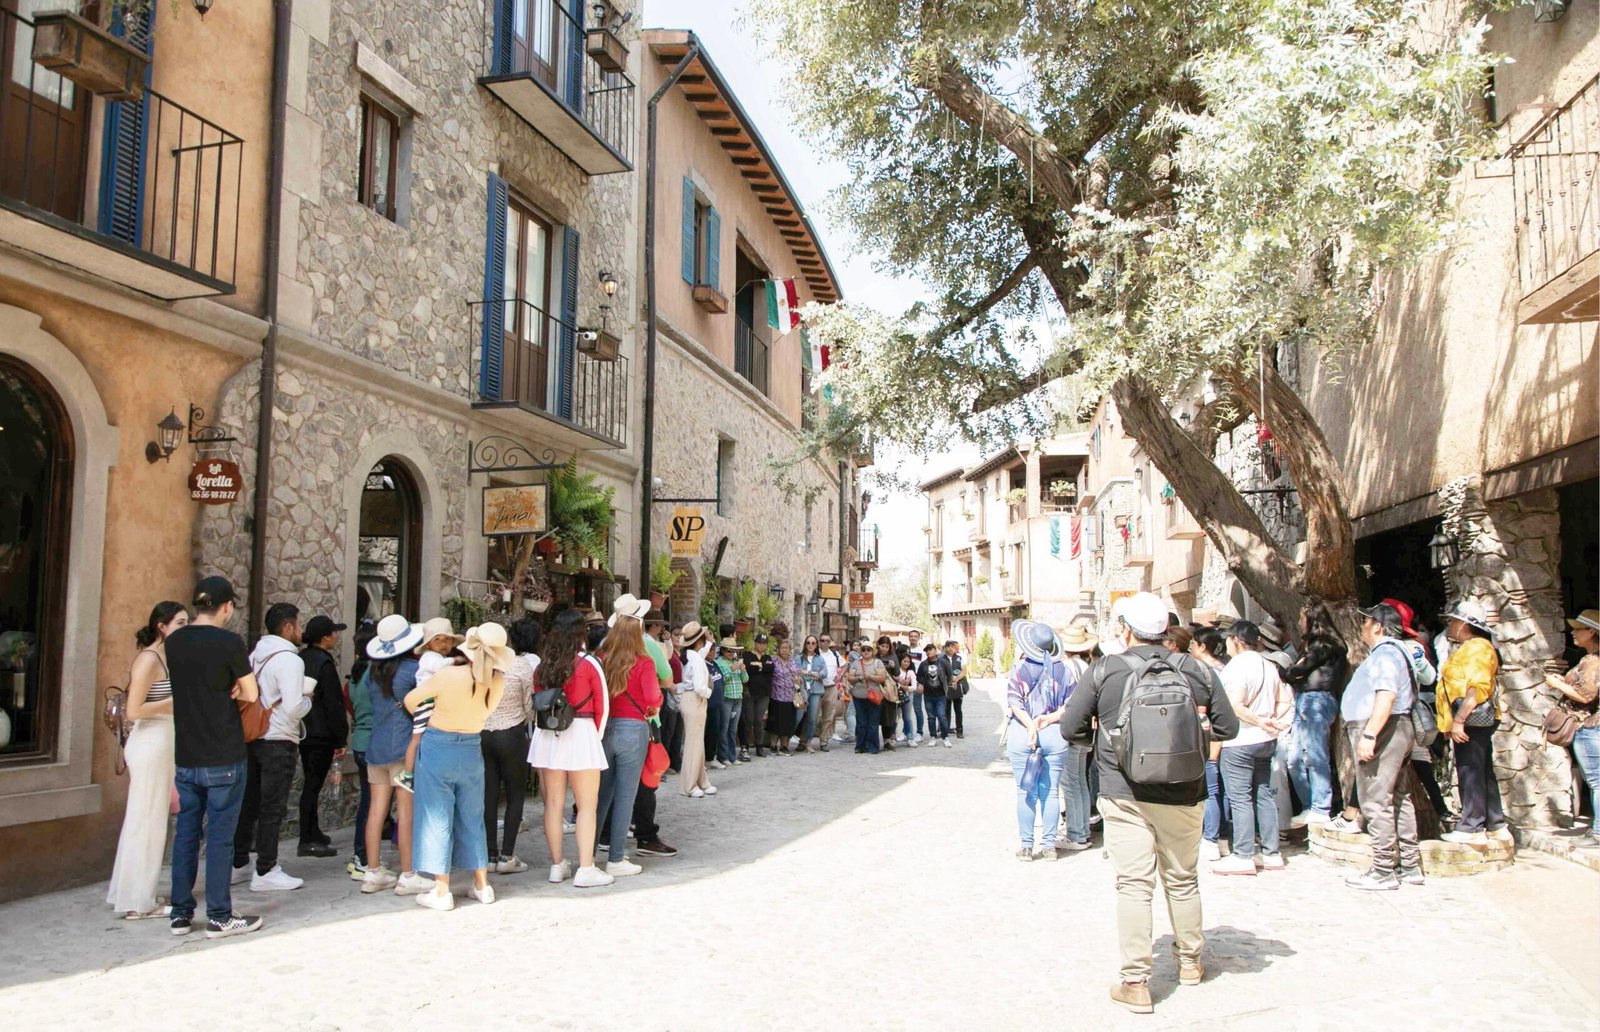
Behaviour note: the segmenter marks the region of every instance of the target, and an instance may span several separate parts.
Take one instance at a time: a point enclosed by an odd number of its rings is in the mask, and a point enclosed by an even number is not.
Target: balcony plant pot
[[[620,340],[617,336],[606,331],[602,330],[597,332],[594,341],[585,341],[580,333],[578,345],[578,350],[583,353],[598,361],[614,362],[618,356],[620,348]]]
[[[142,98],[150,57],[83,16],[67,11],[54,11],[35,15],[32,60],[93,93],[113,101],[132,101]]]
[[[626,47],[614,32],[607,28],[589,28],[586,34],[586,49],[588,54],[598,67],[609,73],[621,73],[626,71],[626,67],[628,52]]]

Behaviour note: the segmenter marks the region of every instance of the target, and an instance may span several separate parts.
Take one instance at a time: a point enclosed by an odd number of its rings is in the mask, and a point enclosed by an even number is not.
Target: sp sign
[[[242,490],[242,473],[238,465],[231,461],[215,459],[204,459],[197,463],[191,471],[188,479],[191,499],[206,505],[223,505],[230,504],[237,500]]]
[[[669,524],[669,537],[673,557],[693,558],[699,556],[706,529],[706,521],[699,506],[679,506],[674,508],[673,515]]]

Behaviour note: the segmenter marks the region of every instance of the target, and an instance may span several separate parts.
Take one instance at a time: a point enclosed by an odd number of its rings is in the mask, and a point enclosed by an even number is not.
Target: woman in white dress
[[[174,731],[170,679],[167,669],[164,644],[168,635],[189,622],[189,612],[180,602],[166,601],[156,604],[146,625],[137,632],[136,641],[140,650],[133,663],[128,691],[127,717],[134,722],[124,749],[129,781],[125,812],[107,899],[113,909],[129,920],[165,916],[166,909],[156,897],[166,843],[175,773]]]
[[[536,725],[529,753],[529,763],[539,771],[541,797],[544,804],[544,827],[552,862],[548,880],[556,885],[571,876],[578,889],[608,885],[615,879],[595,866],[596,823],[601,772],[607,767],[602,739],[609,712],[609,698],[601,663],[582,650],[587,636],[583,611],[569,608],[558,615],[545,642],[542,660],[534,675],[534,692],[561,685],[576,715],[569,727],[557,733]],[[576,825],[579,865],[576,874],[564,854],[562,811],[569,783],[577,810]]]

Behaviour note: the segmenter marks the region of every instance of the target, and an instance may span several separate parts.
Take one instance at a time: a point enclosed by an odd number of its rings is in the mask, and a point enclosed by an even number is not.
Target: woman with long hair
[[[419,895],[416,901],[425,908],[447,911],[455,907],[449,884],[451,867],[469,869],[474,877],[470,895],[485,905],[495,902],[496,894],[488,882],[489,855],[482,829],[484,818],[484,766],[481,735],[487,719],[494,712],[505,692],[505,675],[514,658],[504,626],[489,622],[469,630],[457,649],[467,660],[438,670],[425,685],[409,692],[404,703],[412,713],[430,698],[434,704],[415,769],[416,861],[419,871],[433,876],[433,890]]]
[[[1286,745],[1285,765],[1295,792],[1304,809],[1291,821],[1291,828],[1328,822],[1332,816],[1334,775],[1331,731],[1338,714],[1338,699],[1349,673],[1347,645],[1335,625],[1327,604],[1315,601],[1302,609],[1301,624],[1304,646],[1300,658],[1290,667],[1285,678],[1294,689],[1294,729]]]
[[[800,736],[806,752],[815,752],[818,748],[818,722],[825,690],[824,682],[827,675],[827,665],[821,654],[818,636],[808,635],[804,640],[801,653],[796,660],[801,682],[800,690],[804,692],[804,708],[801,714]],[[823,739],[819,745],[825,750],[828,743]]]
[[[1204,802],[1200,859],[1208,861],[1221,860],[1220,838],[1228,821],[1228,804],[1220,773],[1221,743],[1213,741],[1210,746],[1206,768],[1207,798]],[[1187,653],[1219,675],[1227,660],[1225,637],[1215,629],[1204,627],[1195,630]]]
[[[599,649],[612,713],[601,740],[607,765],[601,774],[597,814],[608,826],[609,859],[604,871],[615,878],[637,874],[643,869],[626,858],[626,837],[650,741],[649,719],[658,713],[663,699],[654,662],[643,646],[643,627],[637,614],[621,605],[611,618],[610,630]]]
[[[112,907],[129,920],[167,916],[156,895],[165,848],[175,772],[173,709],[170,676],[166,667],[165,640],[170,633],[188,624],[189,612],[180,602],[162,601],[153,608],[146,624],[136,632],[135,640],[139,650],[133,662],[127,696],[127,718],[133,722],[124,749],[129,782],[125,813],[107,898]]]
[[[583,610],[569,609],[559,613],[542,643],[542,659],[535,673],[535,692],[560,687],[575,715],[571,726],[559,732],[536,726],[529,752],[529,762],[538,770],[544,809],[544,829],[552,862],[548,880],[555,885],[571,877],[578,888],[605,886],[615,879],[595,866],[596,816],[601,772],[608,766],[601,741],[610,709],[602,665],[585,651],[587,630]],[[571,861],[564,859],[563,809],[570,784],[576,810],[576,837],[579,865],[575,875]]]
[[[514,854],[523,814],[528,770],[529,724],[532,718],[532,694],[534,674],[539,662],[540,627],[535,619],[528,615],[512,624],[508,631],[509,645],[515,656],[505,678],[505,691],[496,709],[485,722],[481,741],[485,772],[484,824],[490,862],[498,874],[522,873],[528,866]],[[502,796],[505,803],[503,831],[497,836],[497,823]]]
[[[684,674],[684,688],[679,697],[680,711],[684,726],[684,736],[680,772],[680,787],[683,794],[694,799],[716,794],[717,789],[709,783],[704,731],[712,693],[708,657],[714,646],[710,634],[697,622],[691,622],[682,629],[678,642],[681,649]]]
[[[370,662],[353,693],[364,695],[371,715],[364,761],[370,797],[363,833],[366,859],[360,892],[371,894],[393,888],[396,895],[415,895],[432,889],[433,883],[413,869],[413,792],[398,790],[412,733],[412,719],[402,702],[415,685],[418,663],[413,651],[424,635],[422,625],[409,623],[403,615],[391,614],[379,622],[364,650]],[[381,865],[382,832],[393,802],[396,808],[396,838],[399,855],[398,875]]]

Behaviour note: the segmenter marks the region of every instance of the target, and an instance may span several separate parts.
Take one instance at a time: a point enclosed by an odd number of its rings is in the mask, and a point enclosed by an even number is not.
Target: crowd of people
[[[194,930],[200,842],[205,841],[206,936],[220,938],[255,931],[263,919],[233,910],[233,886],[259,893],[293,891],[305,882],[285,869],[278,853],[296,768],[300,773],[298,857],[327,858],[339,853],[318,821],[321,791],[352,760],[360,783],[352,853],[344,867],[363,893],[393,892],[434,910],[453,910],[451,871],[471,872],[470,897],[485,905],[496,900],[491,875],[520,875],[530,866],[516,854],[531,774],[536,774],[551,883],[594,889],[643,871],[637,857],[675,857],[656,820],[656,794],[664,776],[677,775],[679,792],[698,801],[718,794],[710,773],[774,756],[821,752],[853,740],[857,753],[950,744],[952,707],[961,737],[960,699],[970,688],[958,642],[925,647],[918,632],[898,646],[887,637],[837,644],[826,634],[794,641],[758,634],[744,647],[729,626],[712,630],[694,622],[672,629],[647,601],[624,594],[608,618],[578,608],[561,611],[546,630],[534,618],[457,630],[443,617],[417,624],[396,613],[356,630],[356,666],[342,679],[335,659],[346,625],[282,602],[268,607],[254,648],[227,627],[235,614],[235,590],[225,578],[209,577],[197,584],[190,607],[173,601],[158,603],[141,631],[127,695],[129,798],[107,902],[127,919],[165,917],[176,936]],[[177,815],[170,896],[157,895],[172,793]]]
[[[1409,605],[1391,597],[1360,611],[1360,650],[1350,649],[1325,604],[1313,603],[1302,612],[1298,649],[1277,628],[1200,613],[1186,625],[1151,593],[1121,598],[1111,612],[1116,630],[1102,641],[1080,624],[1058,630],[1026,619],[1011,626],[1018,660],[1007,676],[1005,748],[1014,776],[1021,861],[1056,860],[1060,852],[1087,848],[1096,811],[1116,874],[1122,967],[1110,998],[1138,1014],[1151,1012],[1151,904],[1158,871],[1173,927],[1180,985],[1198,984],[1203,975],[1198,865],[1208,860],[1214,874],[1251,877],[1284,869],[1282,833],[1313,824],[1371,836],[1371,866],[1345,880],[1353,890],[1381,891],[1425,884],[1413,784],[1421,785],[1451,842],[1477,846],[1511,838],[1492,763],[1492,738],[1502,716],[1496,685],[1500,662],[1492,627],[1480,605],[1463,600],[1442,615],[1443,631],[1431,640]],[[1592,793],[1597,793],[1600,747],[1600,612],[1589,610],[1568,621],[1574,644],[1585,656],[1566,676],[1548,678],[1572,713],[1572,747]],[[1449,812],[1433,761],[1451,749],[1460,813]],[[1593,823],[1586,839],[1600,845]],[[1365,656],[1352,670],[1351,652]]]

